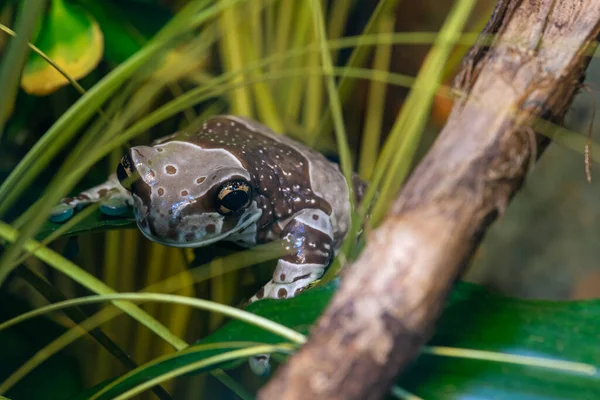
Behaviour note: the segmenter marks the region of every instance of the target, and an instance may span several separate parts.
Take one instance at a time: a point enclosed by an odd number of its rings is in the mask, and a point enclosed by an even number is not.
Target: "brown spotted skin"
[[[181,247],[199,247],[221,240],[233,241],[246,246],[281,239],[290,253],[279,261],[272,280],[252,301],[263,297],[282,298],[292,296],[320,277],[346,235],[350,222],[350,207],[348,186],[337,165],[330,162],[319,153],[284,136],[275,133],[260,123],[246,118],[225,115],[208,119],[197,132],[182,132],[157,141],[151,146],[138,146],[131,148],[121,162],[117,172],[121,181],[134,173],[138,177],[129,187],[130,195],[117,185],[114,177],[105,184],[83,193],[75,199],[65,199],[66,204],[80,203],[85,204],[95,201],[108,191],[118,192],[125,203],[132,204],[139,228],[150,239],[166,245]],[[230,182],[243,182],[250,198],[245,208],[226,214],[216,199],[223,187]],[[363,186],[355,179],[356,191],[360,196]]]
[[[269,232],[276,228],[269,228],[273,223],[284,220],[302,209],[313,208],[322,210],[331,216],[334,207],[343,208],[336,212],[343,214],[339,222],[334,228],[334,236],[337,241],[342,240],[347,231],[349,222],[349,208],[347,184],[337,165],[330,162],[321,154],[299,143],[294,142],[285,136],[279,135],[257,122],[245,118],[230,116],[220,116],[209,119],[198,133],[186,136],[184,140],[205,148],[218,148],[225,149],[239,159],[244,167],[251,175],[257,195],[256,199],[263,213],[258,225],[258,244],[269,240]],[[331,201],[331,197],[342,196],[342,200]],[[327,187],[327,192],[323,194],[322,187]]]
[[[350,222],[350,206],[348,185],[338,166],[330,162],[321,154],[284,136],[275,133],[260,123],[246,118],[225,115],[211,118],[196,132],[182,132],[157,141],[151,146],[137,146],[130,149],[117,168],[117,176],[121,182],[135,178],[126,192],[117,182],[114,176],[105,184],[86,192],[77,200],[83,204],[99,200],[102,191],[117,192],[124,203],[133,205],[138,227],[149,239],[166,245],[180,247],[201,247],[220,240],[231,241],[250,247],[257,244],[280,239],[290,253],[278,260],[272,279],[250,301],[271,298],[278,299],[292,297],[304,290],[312,282],[320,278],[347,234]],[[222,203],[223,198],[231,192],[231,188],[244,189],[241,198],[243,203],[230,205]],[[252,366],[258,374],[268,366],[268,357],[255,357]],[[361,181],[354,179],[357,197],[361,197],[364,187]]]

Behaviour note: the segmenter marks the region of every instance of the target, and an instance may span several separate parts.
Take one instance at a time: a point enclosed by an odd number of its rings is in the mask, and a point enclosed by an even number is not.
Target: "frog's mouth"
[[[152,234],[147,225],[141,225],[138,220],[138,226],[143,234],[150,240],[169,247],[186,248],[194,248],[207,246],[225,239],[229,236],[242,231],[258,221],[262,215],[262,209],[256,207],[256,202],[253,202],[252,206],[244,213],[240,219],[240,223],[233,228],[230,229],[223,233],[207,238],[202,238],[195,240],[186,240],[182,238],[178,239],[169,239]]]

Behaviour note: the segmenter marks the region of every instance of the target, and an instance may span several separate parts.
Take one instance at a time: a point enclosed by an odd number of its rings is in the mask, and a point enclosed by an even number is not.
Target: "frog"
[[[351,192],[347,181],[339,166],[317,151],[284,135],[275,132],[259,122],[247,117],[228,115],[218,115],[205,120],[201,127],[193,132],[183,131],[157,140],[149,146],[136,146],[129,148],[107,181],[76,196],[63,199],[50,217],[56,222],[65,222],[79,209],[94,202],[101,202],[100,210],[107,215],[119,215],[132,207],[136,223],[142,234],[150,240],[166,246],[193,248],[224,241],[248,248],[279,239],[287,252],[277,262],[271,278],[247,303],[268,299],[283,299],[296,296],[319,279],[339,250],[349,230],[351,221]],[[251,358],[251,368],[263,376],[268,369],[268,355]],[[359,200],[367,184],[353,174],[354,197]]]

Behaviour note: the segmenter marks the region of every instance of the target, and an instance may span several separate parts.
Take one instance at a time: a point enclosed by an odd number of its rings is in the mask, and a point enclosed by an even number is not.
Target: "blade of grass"
[[[281,99],[285,107],[281,112],[285,119],[297,121],[301,108],[305,86],[302,77],[294,77],[281,84]],[[306,45],[311,25],[311,15],[310,8],[306,2],[296,2],[294,14],[296,18],[294,28],[294,33],[291,39],[290,48],[300,48],[304,45]],[[299,55],[298,57],[288,59],[284,67],[277,71],[273,71],[274,74],[294,65],[304,65],[305,55]]]
[[[102,155],[120,146],[161,121],[175,114],[191,104],[195,104],[208,99],[219,96],[236,85],[226,85],[215,89],[203,87],[192,90],[151,113],[126,130],[123,134],[106,145],[97,147],[94,152],[88,154],[88,158],[82,161],[81,166],[86,168],[100,159]],[[359,79],[367,79],[376,80],[399,86],[409,87],[414,83],[414,78],[399,74],[353,68],[334,68],[333,75],[339,76],[344,75]],[[323,70],[306,69],[288,70],[278,74],[269,74],[256,79],[263,81],[285,79],[292,76],[315,74],[323,75]],[[438,94],[445,96],[450,96],[450,91],[448,87],[442,86]],[[565,135],[580,136],[576,133],[568,131]],[[600,161],[600,156],[594,156],[594,161]],[[61,193],[65,193],[64,186],[60,188]]]
[[[195,288],[192,283],[191,275],[189,272],[189,266],[185,259],[185,254],[184,249],[178,248],[170,248],[167,254],[169,261],[167,264],[169,268],[163,272],[163,277],[166,278],[172,276],[179,276],[181,281],[180,284],[181,289],[178,290],[176,294],[187,297],[202,297],[197,295]],[[191,321],[192,310],[188,307],[182,306],[169,307],[167,304],[162,306],[161,320],[165,321],[170,330],[180,337],[185,337],[190,325]],[[170,350],[169,345],[163,341],[158,348],[160,354],[167,354]],[[133,291],[136,288],[132,286]]]
[[[386,15],[393,13],[393,9],[398,4],[399,0],[381,0],[377,5],[359,39],[366,36],[375,31],[381,18]],[[356,47],[353,51],[346,65],[348,67],[359,67],[365,63],[370,50],[366,43],[359,41]],[[355,81],[342,76],[339,82],[338,89],[338,94],[342,105],[346,103],[353,90],[355,85]],[[330,132],[332,121],[331,108],[324,113],[320,129],[316,130],[310,138],[308,143],[313,146],[317,143],[319,137],[322,132]]]
[[[85,93],[85,89],[75,80],[61,67],[57,64],[47,55],[32,43],[28,42],[27,44],[29,48],[41,57],[46,62],[59,72],[62,76],[66,78],[69,82],[79,93],[83,95]],[[6,26],[0,23],[0,29],[11,36],[16,38],[17,34],[12,30]]]
[[[354,193],[351,156],[344,125],[341,103],[338,92],[335,85],[333,74],[334,70],[330,54],[327,48],[325,24],[319,0],[311,0],[311,6],[315,23],[316,35],[320,44],[323,69],[328,97],[334,123],[334,130],[337,143],[341,169],[345,177],[349,193],[350,210],[354,210],[355,197]],[[350,223],[347,236],[340,252],[343,258],[352,250],[356,241],[356,236],[358,232],[359,222],[357,218],[352,217]]]
[[[356,0],[338,0],[331,9],[327,26],[327,36],[331,39],[336,39],[342,36],[347,25],[350,12],[356,4]],[[338,52],[334,50],[330,53],[334,64],[338,57]]]
[[[240,31],[237,26],[241,23],[238,13],[238,8],[234,6],[227,8],[222,14],[220,18],[221,28],[224,34],[220,43],[220,51],[225,71],[229,71],[241,69],[245,63],[243,55],[244,54],[243,47],[240,37]],[[250,95],[248,89],[244,86],[239,86],[231,95],[231,107],[234,114],[252,117],[253,113],[253,109],[250,100]],[[245,78],[242,72],[235,80],[244,82]]]
[[[457,70],[466,54],[469,50],[471,46],[467,45],[465,45],[456,48],[454,52],[450,55],[446,64],[442,81],[446,82],[450,80]],[[485,11],[480,14],[478,19],[469,27],[474,32],[482,32],[487,24],[492,13],[495,7],[495,3],[490,3]],[[486,37],[483,35],[482,39]]]
[[[306,80],[309,81],[303,86],[306,86],[306,98],[303,105],[304,106],[303,125],[306,131],[313,132],[318,129],[319,120],[322,114],[323,96],[323,77],[316,75],[309,75]],[[320,52],[310,52],[306,58],[307,65],[312,68],[319,68],[320,64]],[[311,37],[313,42],[318,45],[318,38],[313,30]]]
[[[283,132],[283,127],[270,87],[262,82],[257,82],[252,87],[254,94],[254,101],[256,105],[256,109],[259,119],[276,132]],[[258,56],[250,41],[250,37],[247,36],[242,38],[246,52],[246,59],[250,65],[256,65],[260,58]],[[247,69],[250,80],[256,80],[259,70],[257,69]]]
[[[41,247],[39,243],[30,239],[25,245],[25,250],[31,253],[41,260],[93,292],[101,294],[111,294],[115,292],[112,289],[73,263],[52,250],[45,247]],[[115,305],[120,308],[156,333],[166,341],[172,344],[174,348],[179,349],[187,346],[184,341],[173,335],[161,324],[134,305],[126,302],[116,302]],[[4,222],[0,222],[0,237],[9,242],[13,242],[17,240],[18,232]]]
[[[381,139],[386,95],[387,83],[379,81],[372,81],[370,85],[367,103],[367,108],[365,122],[362,135],[362,144],[360,153],[359,168],[359,175],[368,182],[375,167]],[[381,44],[376,47],[373,65],[374,70],[389,71],[392,49],[391,44]],[[381,33],[386,33],[393,32],[395,25],[395,15],[390,15],[381,19],[379,29]]]
[[[248,37],[253,45],[253,52],[258,59],[261,59],[264,55],[263,23],[263,11],[268,8],[273,8],[274,1],[268,0],[254,0],[246,4],[249,19],[249,23],[247,27],[248,31]]]
[[[139,367],[135,370],[130,371],[116,379],[91,396],[88,400],[96,400],[100,398],[105,394],[109,392],[124,382],[128,379],[149,368],[173,359],[186,355],[195,354],[212,350],[236,348],[245,348],[262,344],[263,343],[249,342],[216,342],[199,345],[194,345],[180,352],[166,355],[158,357]]]
[[[114,307],[107,307],[84,321],[77,327],[71,329],[49,344],[24,366],[23,372],[30,371],[53,355],[91,330],[105,323],[122,314],[125,310]],[[221,274],[236,271],[249,265],[278,258],[286,254],[279,242],[272,242],[267,244],[258,246],[252,249],[236,253],[223,258],[225,267],[217,273]],[[174,292],[180,290],[186,282],[181,279],[179,274],[147,287],[142,291],[147,292],[161,290],[168,292]],[[215,277],[214,271],[210,263],[193,269],[189,271],[193,280],[191,284],[198,283]],[[229,380],[223,376],[226,374],[213,370],[213,375],[227,386]],[[19,316],[11,323],[18,323],[22,321],[23,316]],[[236,393],[241,391],[241,388],[231,387]],[[0,325],[0,330],[9,327]]]
[[[150,243],[148,251],[149,256],[145,266],[145,279],[142,284],[147,287],[159,281],[161,270],[164,266],[165,256],[168,248],[156,243]],[[138,359],[146,359],[148,350],[151,346],[152,337],[147,332],[140,332],[137,336],[133,352]],[[146,311],[151,315],[156,315],[158,303],[151,303],[146,306]]]
[[[337,92],[333,75],[334,69],[329,51],[327,47],[325,24],[319,0],[311,0],[310,4],[312,9],[313,19],[315,24],[316,36],[319,42],[322,61],[323,72],[325,76],[327,92],[331,109],[333,115],[336,139],[338,144],[338,150],[340,158],[340,163],[342,171],[347,181],[351,194],[350,199],[353,204],[352,169],[352,163],[343,120],[342,109],[340,99]]]
[[[24,0],[18,3],[19,6],[16,21],[16,28],[17,36],[9,42],[5,53],[0,64],[0,88],[2,88],[2,101],[0,101],[0,139],[2,138],[5,125],[9,117],[9,113],[14,103],[19,87],[21,73],[29,52],[28,42],[35,32],[41,15],[47,0]]]
[[[391,390],[390,391],[393,396],[399,399],[404,400],[423,400],[422,398],[410,393],[407,391],[397,386],[393,386]]]
[[[60,122],[69,113],[88,96],[92,96],[101,84],[116,71],[120,70],[125,64],[130,66],[126,73],[117,74],[118,79],[109,80],[112,90],[116,88],[116,84],[120,83],[119,79],[134,72],[140,66],[135,62],[133,68],[127,61],[116,69],[75,103],[36,144],[7,179],[0,188],[0,215],[2,207],[16,199],[16,193],[20,193],[26,183],[28,177],[32,177],[41,170],[38,168],[49,162],[54,152],[58,151],[65,143],[64,138],[75,133],[74,129],[70,130],[73,124],[71,120],[67,119],[66,126],[53,130]],[[74,153],[69,157],[45,192],[49,193],[48,204],[40,204],[36,213],[31,215],[31,220],[22,228],[21,236],[3,255],[0,259],[0,285],[10,271],[9,265],[17,257],[24,242],[35,234],[54,205],[66,191],[62,192],[56,191],[53,185],[59,185],[61,181],[69,181],[73,184],[69,177],[81,176],[86,169],[80,167],[81,157]],[[48,141],[50,137],[54,138],[37,160],[31,160],[31,169],[25,172],[26,177],[15,183],[15,187],[10,190],[10,183],[12,178],[16,178],[20,169],[29,158],[39,150],[39,145]],[[131,58],[139,60],[143,58],[138,56],[143,53],[147,59],[155,50],[163,47],[163,42],[154,40]],[[215,16],[221,9],[213,7],[201,13],[203,18],[195,17],[196,23],[202,23]],[[9,191],[6,196],[10,198],[3,203],[1,199],[3,188]],[[221,8],[233,4],[240,0],[224,1]],[[71,119],[80,120],[81,115],[74,115]],[[157,47],[151,53],[146,49]],[[105,93],[97,96],[103,97]]]
[[[0,324],[0,330],[2,330],[33,317],[38,316],[67,307],[110,301],[116,305],[143,301],[163,302],[186,305],[194,308],[216,312],[265,329],[295,343],[302,344],[307,340],[305,336],[289,328],[265,318],[237,308],[216,303],[210,301],[169,294],[153,293],[117,293],[83,297],[49,305],[33,310]],[[45,353],[41,351],[31,358],[16,371],[11,374],[0,386],[0,394],[5,393],[45,358]],[[189,346],[185,345],[177,350],[182,350]]]
[[[19,276],[38,291],[45,299],[52,303],[62,302],[67,300],[66,296],[59,290],[36,272],[23,265],[23,266],[16,271]],[[98,327],[89,330],[90,336],[125,367],[130,371],[136,370],[139,366],[125,351]],[[76,324],[81,323],[88,318],[85,312],[78,307],[66,308],[62,311]],[[167,391],[160,386],[151,388],[158,398],[162,400],[168,400],[172,398]]]
[[[233,351],[210,357],[200,361],[176,368],[166,373],[162,374],[139,385],[114,398],[114,400],[123,400],[139,394],[151,387],[157,384],[165,381],[202,368],[206,368],[213,365],[242,358],[245,358],[260,354],[281,352],[286,353],[290,352],[289,347],[285,345],[261,345],[246,349]]]
[[[77,327],[66,332],[48,345],[24,366],[22,373],[26,373],[83,335],[89,330],[93,329],[111,320],[115,317],[122,314],[124,310],[119,308],[109,307],[95,314],[83,322]],[[216,272],[220,275],[235,271],[253,264],[278,258],[286,254],[279,242],[272,242],[267,244],[258,246],[252,249],[232,254],[223,259],[224,268]],[[189,271],[192,281],[182,280],[180,273],[165,280],[151,285],[145,288],[144,292],[160,290],[167,292],[175,292],[182,289],[187,284],[194,284],[216,277],[215,272],[210,263],[193,269]],[[211,374],[221,381],[226,386],[236,393],[244,393],[243,388],[229,385],[230,379],[223,371],[213,371]]]
[[[106,302],[110,302],[113,304],[129,302],[149,302],[168,303],[185,305],[196,309],[209,311],[222,314],[227,316],[267,330],[286,339],[298,344],[304,344],[306,341],[306,336],[292,329],[263,317],[244,310],[206,300],[171,294],[144,292],[146,293],[113,293],[107,294],[86,296],[67,300],[47,305],[27,312],[4,322],[0,323],[0,331],[16,325],[32,318],[41,316],[64,308]]]
[[[593,365],[584,363],[529,356],[472,349],[459,348],[440,346],[428,346],[423,348],[421,353],[436,356],[488,361],[552,369],[592,376],[596,376],[599,372],[597,367]]]
[[[366,193],[361,210],[365,216],[377,189],[380,189],[379,197],[371,215],[370,223],[374,226],[383,218],[390,200],[397,192],[408,172],[423,130],[425,126],[435,94],[440,86],[445,64],[477,0],[461,0],[456,2],[440,31],[438,39],[429,53],[402,110],[395,123],[376,167],[372,182]]]
[[[291,28],[293,25],[293,20],[295,8],[294,4],[297,3],[293,0],[280,0],[277,12],[275,31],[273,35],[274,41],[274,48],[271,49],[271,54],[275,55],[283,53],[289,48],[289,39]],[[283,59],[281,59],[271,65],[270,72],[274,72],[280,70],[283,66]],[[278,93],[279,97],[283,92]]]
[[[261,327],[290,340],[295,343],[302,344],[307,340],[305,336],[291,329],[260,316],[232,307],[205,300],[174,295],[155,293],[122,293],[118,294],[109,294],[97,296],[89,296],[56,303],[33,310],[0,324],[0,331],[28,319],[67,307],[79,305],[110,301],[114,304],[125,303],[121,300],[139,302],[151,301],[185,305],[198,309],[222,313],[233,318]],[[53,354],[57,351],[56,347],[60,347],[64,345],[56,340],[27,361],[0,384],[0,394],[5,393],[34,368],[47,358],[46,352]],[[178,350],[182,350],[189,346],[186,345]]]
[[[62,115],[32,148],[0,186],[0,218],[12,206],[26,188],[47,165],[50,161],[113,93],[119,88],[121,84],[153,57],[160,52],[171,38],[170,33],[187,17],[187,7],[209,4],[210,0],[203,0],[190,3],[167,24],[159,34],[142,49],[112,71],[92,88]],[[194,18],[195,25],[199,25],[215,17],[228,7],[241,0],[232,0],[209,8]],[[0,284],[4,278],[0,273]]]
[[[116,231],[109,231],[104,234],[105,240],[102,274],[101,276],[103,283],[117,291],[124,290],[117,285],[118,277],[121,269],[130,269],[132,265],[124,265],[120,264],[119,249],[122,232],[118,230]],[[96,360],[96,373],[100,376],[110,376],[110,372],[113,368],[113,359],[105,352],[100,352]],[[113,320],[106,324],[106,329],[111,335],[123,329],[117,325],[117,321]],[[109,156],[111,163],[115,161],[115,150]],[[149,311],[147,315],[153,315]],[[142,358],[137,357],[138,359],[143,361]],[[117,157],[116,163],[114,165],[119,162]]]

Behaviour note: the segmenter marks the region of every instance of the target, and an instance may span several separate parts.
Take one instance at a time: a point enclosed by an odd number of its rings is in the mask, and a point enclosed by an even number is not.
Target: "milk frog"
[[[64,198],[51,217],[56,221],[67,220],[77,208],[99,200],[104,201],[100,209],[109,214],[119,214],[132,205],[138,227],[148,239],[168,246],[181,247],[202,247],[218,241],[231,241],[245,247],[280,239],[291,253],[278,260],[271,280],[251,298],[251,302],[266,298],[282,299],[295,296],[314,281],[320,278],[348,232],[350,221],[350,194],[347,182],[336,164],[329,161],[321,154],[284,136],[275,133],[265,126],[248,118],[225,115],[211,118],[196,132],[183,132],[158,140],[151,146],[134,146],[127,152],[108,181],[73,198]],[[119,182],[127,182],[133,174],[140,177],[123,187]],[[364,185],[356,178],[356,192],[361,193]],[[108,192],[112,194],[108,201],[102,200]],[[257,358],[257,363],[269,361]]]

